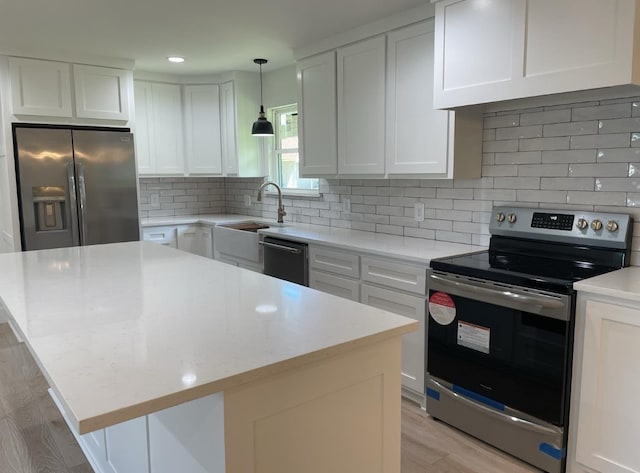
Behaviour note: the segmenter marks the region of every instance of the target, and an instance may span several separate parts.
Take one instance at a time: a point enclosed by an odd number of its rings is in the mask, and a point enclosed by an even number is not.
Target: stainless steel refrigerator
[[[32,250],[139,240],[137,188],[133,141],[133,135],[127,131],[112,129],[94,129],[34,126],[14,124],[13,129],[23,250]]]

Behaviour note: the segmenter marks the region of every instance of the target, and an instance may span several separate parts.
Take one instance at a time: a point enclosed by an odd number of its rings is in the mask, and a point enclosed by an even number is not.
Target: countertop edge
[[[230,389],[293,369],[299,368],[311,363],[335,356],[364,347],[417,330],[420,322],[415,321],[401,326],[352,340],[248,371],[219,380],[134,405],[128,406],[97,416],[80,420],[72,413],[62,395],[59,400],[67,408],[67,412],[78,433],[82,435],[169,408],[219,392],[223,392]],[[52,386],[57,394],[61,394],[56,387]]]

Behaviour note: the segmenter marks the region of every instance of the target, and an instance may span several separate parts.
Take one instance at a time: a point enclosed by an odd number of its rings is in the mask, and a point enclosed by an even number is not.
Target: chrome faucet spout
[[[275,187],[277,191],[278,195],[278,208],[277,212],[278,216],[277,221],[279,223],[283,223],[283,218],[286,214],[282,200],[282,195],[281,188],[274,182],[270,181],[266,181],[260,185],[257,191],[257,201],[260,202],[262,201],[262,191],[266,186],[271,185]]]

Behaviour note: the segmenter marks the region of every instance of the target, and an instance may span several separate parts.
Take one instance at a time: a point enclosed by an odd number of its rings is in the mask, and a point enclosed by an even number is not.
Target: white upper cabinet
[[[442,0],[436,6],[434,104],[437,108],[447,108],[564,92],[640,83],[640,45],[634,44],[634,27],[640,18],[640,6],[638,0]]]
[[[73,65],[74,83],[76,103],[75,102],[76,116],[80,118],[106,119],[127,121],[129,117],[129,83],[131,79],[131,72],[119,69],[103,67],[80,65]]]
[[[431,20],[393,32],[388,35],[387,56],[387,72],[386,153],[386,173],[391,174],[400,174],[421,173],[446,175],[450,164],[449,141],[449,130],[450,112],[433,109],[433,58],[434,22]]]
[[[134,88],[136,108],[136,121],[135,140],[139,174],[164,174],[179,175],[184,173],[184,156],[182,111],[180,86],[171,84],[151,83],[136,81]]]
[[[236,126],[236,116],[234,86],[233,82],[227,82],[219,85],[220,127],[221,149],[222,163],[225,175],[238,175],[239,169],[237,155]]]
[[[455,113],[433,109],[434,19],[425,21],[394,30],[379,36],[337,50],[337,77],[335,81],[335,50],[297,61],[301,148],[301,175],[308,177],[353,176],[444,178],[478,178],[481,172],[482,116],[479,110],[469,109]],[[336,157],[336,133],[339,152]]]
[[[189,174],[223,174],[223,168],[222,162],[219,89],[218,85],[193,85],[184,87],[185,113],[185,139],[187,163],[187,170]]]
[[[300,176],[330,175],[337,173],[337,126],[336,119],[337,115],[336,102],[336,54],[334,50],[302,60],[297,64],[298,98],[298,108],[300,116],[304,118],[299,121],[300,159]]]
[[[337,103],[338,121],[338,174],[384,174],[385,144],[385,36],[380,36],[337,49],[337,84],[338,98]]]
[[[66,63],[10,57],[9,62],[12,91],[13,113],[17,115],[28,115],[69,117],[73,115],[71,98],[70,65]]]

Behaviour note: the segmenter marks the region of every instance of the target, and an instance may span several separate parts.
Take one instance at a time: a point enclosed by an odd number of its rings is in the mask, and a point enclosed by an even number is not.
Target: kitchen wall
[[[140,177],[140,192],[139,213],[141,218],[202,214],[225,214],[225,186],[223,178],[177,178],[173,177],[161,178],[150,178]],[[157,204],[152,204],[152,195],[156,195],[159,199]]]
[[[469,180],[392,180],[354,179],[321,180],[321,198],[285,198],[288,215],[285,220],[437,240],[486,245],[489,239],[488,228],[492,206],[504,204],[545,208],[596,210],[630,213],[640,222],[640,97],[595,101],[485,113],[482,178]],[[246,207],[243,202],[245,194],[254,196],[261,179],[226,178],[226,212],[276,218],[276,197],[267,197],[263,203]],[[640,265],[640,224],[636,222],[632,264]],[[417,223],[413,218],[413,206],[417,201],[425,204],[425,220]]]

